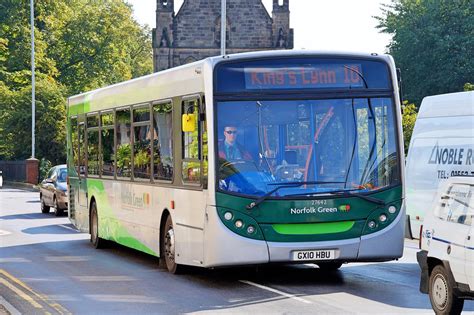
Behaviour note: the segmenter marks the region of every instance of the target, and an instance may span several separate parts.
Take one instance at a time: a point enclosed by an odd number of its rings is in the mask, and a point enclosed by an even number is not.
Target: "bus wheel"
[[[50,207],[46,205],[44,199],[42,195],[41,195],[40,199],[41,205],[41,212],[44,213],[49,213],[50,209]]]
[[[319,263],[317,264],[319,268],[323,271],[335,271],[339,269],[342,265],[342,262],[322,262],[324,263]]]
[[[452,283],[451,285],[448,274],[445,268],[441,265],[436,265],[430,275],[429,295],[431,304],[436,314],[460,314],[463,308],[464,300],[459,298],[454,295]]]
[[[162,238],[163,242],[163,251],[165,265],[169,272],[173,274],[177,274],[181,271],[182,267],[175,262],[176,253],[175,250],[175,234],[171,217],[172,216],[168,216],[165,225]]]
[[[91,238],[90,240],[92,244],[96,249],[103,248],[104,246],[105,240],[99,237],[99,223],[97,209],[96,204],[94,201],[91,205],[91,223],[90,230]]]

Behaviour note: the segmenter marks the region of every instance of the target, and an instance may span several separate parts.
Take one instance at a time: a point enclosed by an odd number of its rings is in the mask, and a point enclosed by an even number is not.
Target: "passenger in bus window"
[[[252,157],[249,152],[247,152],[243,146],[237,142],[238,132],[239,132],[237,127],[229,125],[224,128],[224,141],[219,142],[219,157],[226,160],[252,160]]]

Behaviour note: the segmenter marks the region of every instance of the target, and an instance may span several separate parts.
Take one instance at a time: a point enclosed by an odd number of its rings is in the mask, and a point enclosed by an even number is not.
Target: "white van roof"
[[[474,91],[470,91],[468,92],[464,92],[445,94],[425,97],[423,100],[418,113],[418,118],[422,118],[462,116],[474,116]]]

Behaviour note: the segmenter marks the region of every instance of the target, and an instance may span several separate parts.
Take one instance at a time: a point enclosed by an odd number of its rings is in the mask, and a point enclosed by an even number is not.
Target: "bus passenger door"
[[[79,159],[78,124],[77,117],[72,117],[74,118],[70,118],[69,125],[70,131],[68,134],[68,180],[69,202],[68,216],[72,223],[76,226],[76,214],[75,214],[78,201],[77,198],[77,194],[79,186],[78,170],[79,168]]]
[[[88,206],[87,199],[87,191],[86,168],[86,153],[87,145],[85,139],[85,125],[84,121],[79,122],[78,130],[79,150],[79,158],[78,179],[78,183],[77,198],[78,204],[76,208],[76,227],[83,231],[88,232],[89,224]]]

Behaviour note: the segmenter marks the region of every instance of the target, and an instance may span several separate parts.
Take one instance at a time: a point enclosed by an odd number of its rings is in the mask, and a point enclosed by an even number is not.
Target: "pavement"
[[[28,183],[11,181],[5,181],[4,179],[3,184],[3,188],[16,188],[29,191],[35,191],[35,192],[39,191],[39,186],[37,185],[32,184]]]

